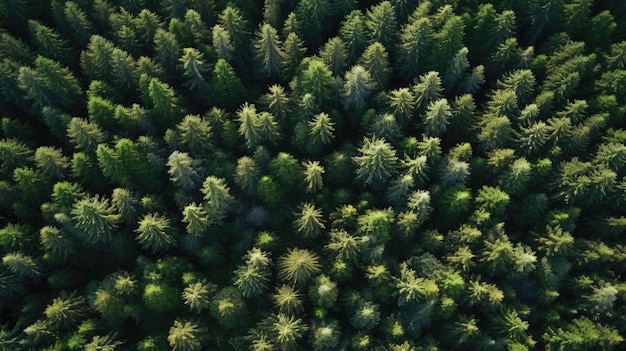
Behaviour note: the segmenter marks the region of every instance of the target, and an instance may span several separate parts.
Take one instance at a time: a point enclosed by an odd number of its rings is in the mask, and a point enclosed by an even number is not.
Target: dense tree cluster
[[[472,1],[468,0],[160,0],[16,0],[0,2],[0,350],[175,350],[390,350],[394,351],[475,350],[623,350],[626,331],[626,142],[626,2],[603,0]]]

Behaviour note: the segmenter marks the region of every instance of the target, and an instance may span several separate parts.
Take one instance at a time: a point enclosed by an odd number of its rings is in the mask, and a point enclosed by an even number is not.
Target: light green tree
[[[71,214],[74,225],[80,232],[83,239],[89,244],[94,245],[111,243],[113,238],[113,233],[117,226],[120,216],[111,205],[109,199],[103,197],[95,196],[85,198],[77,201],[72,207]]]
[[[202,333],[198,325],[189,321],[181,322],[179,320],[175,320],[173,326],[169,328],[169,333],[167,339],[169,344],[173,351],[197,351],[202,349],[201,340]]]
[[[134,231],[138,234],[136,238],[143,248],[156,252],[164,250],[171,246],[175,243],[175,239],[171,234],[172,229],[168,218],[154,213],[147,213],[139,222],[139,227]]]
[[[307,249],[292,248],[288,250],[288,252],[279,258],[277,267],[278,269],[278,277],[282,280],[288,281],[296,285],[302,285],[312,278],[313,275],[318,273],[321,271],[318,256],[313,252]]]
[[[223,216],[228,209],[232,200],[232,196],[230,194],[230,189],[227,185],[225,179],[212,176],[208,176],[203,183],[201,191],[204,195],[204,200],[206,201],[207,209],[212,216],[220,217]]]
[[[298,233],[305,239],[313,239],[321,235],[325,227],[323,217],[321,210],[310,203],[304,203],[301,208],[301,212],[296,214],[297,218],[294,222],[294,225]]]
[[[322,190],[323,186],[322,174],[326,173],[325,172],[324,167],[320,165],[320,161],[308,161],[303,163],[304,168],[305,181],[307,186],[306,191],[315,193],[316,192]]]
[[[213,223],[203,206],[198,206],[195,202],[186,206],[183,210],[183,217],[182,222],[186,224],[186,232],[196,237],[201,237],[205,234],[207,229]]]

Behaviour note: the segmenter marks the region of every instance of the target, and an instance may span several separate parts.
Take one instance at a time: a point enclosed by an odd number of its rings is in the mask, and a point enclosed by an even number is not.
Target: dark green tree
[[[350,62],[354,62],[362,53],[367,45],[368,37],[367,28],[365,22],[365,17],[360,10],[352,10],[345,18],[341,24],[339,32],[339,36],[345,44]]]
[[[353,161],[357,164],[357,179],[367,186],[371,186],[375,189],[381,189],[387,184],[390,179],[397,171],[399,161],[394,148],[383,139],[373,137],[371,138],[364,138],[362,146],[359,149],[360,155],[353,157]]]
[[[297,34],[292,32],[288,34],[283,44],[284,59],[283,66],[283,75],[287,78],[291,78],[296,72],[301,62],[305,55],[306,49],[304,46],[304,43]]]
[[[179,60],[183,69],[183,75],[186,79],[185,86],[194,94],[199,97],[203,97],[208,91],[208,84],[205,78],[205,75],[207,71],[206,65],[204,63],[204,58],[201,52],[194,48],[184,48],[182,57]]]
[[[378,89],[382,89],[387,86],[387,83],[391,75],[391,70],[388,52],[382,44],[378,42],[375,42],[367,47],[358,61],[359,65],[363,66],[370,74]]]
[[[73,1],[66,1],[64,8],[64,14],[73,38],[76,43],[81,46],[85,46],[88,44],[90,36],[94,33],[93,25],[89,19],[86,12],[81,9],[77,3]]]
[[[395,7],[388,1],[383,1],[373,6],[367,11],[365,23],[368,30],[371,42],[379,42],[389,51],[394,49],[395,37],[397,27]]]
[[[157,61],[163,68],[169,77],[176,76],[179,59],[182,55],[182,49],[175,36],[173,33],[160,28],[156,30],[154,37],[154,48],[156,55]]]
[[[261,25],[256,34],[256,39],[254,43],[257,64],[261,67],[261,71],[266,74],[268,78],[276,77],[281,73],[283,64],[285,60],[285,55],[281,48],[282,44],[279,38],[276,29],[269,24],[266,23]]]
[[[302,35],[309,47],[316,49],[320,47],[327,32],[331,26],[329,22],[333,5],[327,0],[303,0],[298,3],[296,10],[297,18],[302,22]]]
[[[343,75],[347,66],[348,62],[348,52],[346,47],[344,43],[341,38],[337,37],[332,37],[320,50],[320,57],[333,73],[335,76],[339,76]]]
[[[229,32],[226,31],[223,27],[219,25],[215,25],[212,29],[212,44],[216,51],[219,58],[223,59],[228,61],[232,59],[233,55],[235,49],[232,43]]]
[[[29,20],[28,23],[32,42],[40,55],[65,63],[70,61],[72,52],[69,43],[60,36],[55,30],[44,25],[36,20]]]
[[[242,103],[246,94],[245,88],[241,80],[237,75],[233,67],[224,59],[218,59],[213,70],[213,78],[210,87],[210,96],[209,100],[214,102],[216,106],[230,109],[234,109]]]

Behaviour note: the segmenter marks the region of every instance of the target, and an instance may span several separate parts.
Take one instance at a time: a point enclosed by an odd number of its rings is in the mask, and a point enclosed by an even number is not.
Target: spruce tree
[[[281,48],[282,44],[279,38],[276,29],[269,24],[266,23],[261,25],[256,34],[257,39],[255,41],[254,46],[256,54],[255,58],[260,67],[262,72],[267,74],[267,78],[276,77],[281,73],[283,63],[285,59],[285,55]]]
[[[383,139],[374,137],[370,138],[364,138],[361,148],[359,149],[360,155],[353,157],[353,161],[357,164],[357,179],[367,186],[371,186],[375,189],[382,189],[397,171],[398,164],[398,160],[395,149]]]

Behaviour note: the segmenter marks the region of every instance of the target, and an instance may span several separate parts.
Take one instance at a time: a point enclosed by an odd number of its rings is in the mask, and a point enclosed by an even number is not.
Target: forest
[[[233,0],[0,0],[0,351],[168,351],[226,350],[237,351],[415,351],[492,350],[600,351],[626,350],[626,1],[617,0]]]

